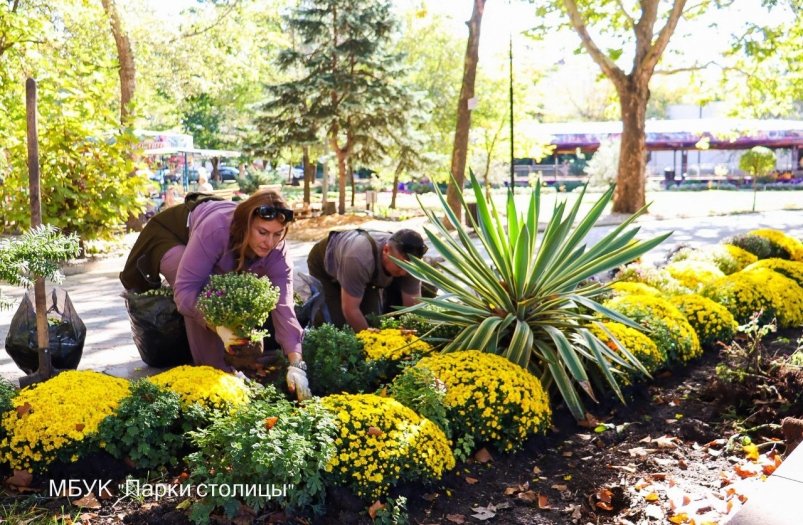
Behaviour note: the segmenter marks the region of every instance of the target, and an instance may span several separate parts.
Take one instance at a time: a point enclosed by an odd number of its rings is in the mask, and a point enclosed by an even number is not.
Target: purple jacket
[[[190,236],[177,273],[174,289],[174,298],[180,313],[201,323],[206,323],[196,307],[197,299],[202,289],[208,282],[210,275],[228,273],[235,269],[234,255],[229,246],[229,234],[232,215],[237,203],[228,201],[209,201],[199,205],[190,214]],[[293,270],[287,259],[286,243],[282,242],[265,257],[257,259],[246,270],[261,277],[266,275],[274,286],[279,287],[279,299],[275,310],[271,312],[276,339],[286,354],[302,351],[301,345],[303,331],[296,318],[293,300]]]

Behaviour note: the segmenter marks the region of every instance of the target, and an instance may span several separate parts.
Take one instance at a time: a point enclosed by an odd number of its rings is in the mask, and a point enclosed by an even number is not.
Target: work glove
[[[307,399],[311,397],[311,392],[309,388],[309,384],[306,372],[303,369],[291,364],[288,368],[286,377],[288,389],[291,393],[295,393],[299,401]]]
[[[224,345],[225,349],[227,353],[232,353],[230,350],[232,346],[245,344],[249,341],[245,338],[242,338],[235,335],[232,330],[227,327],[223,326],[215,326],[215,331],[222,341]]]

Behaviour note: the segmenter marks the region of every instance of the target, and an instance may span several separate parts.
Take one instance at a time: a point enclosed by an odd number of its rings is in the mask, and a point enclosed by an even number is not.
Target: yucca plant
[[[600,305],[595,299],[607,287],[588,281],[590,277],[636,259],[662,242],[670,233],[645,241],[635,240],[639,227],[628,228],[646,207],[625,221],[590,248],[583,240],[601,216],[613,193],[612,186],[581,220],[577,220],[585,189],[570,210],[564,201],[556,204],[543,234],[539,235],[537,228],[541,209],[540,185],[532,188],[527,209],[523,215],[517,210],[512,192],[508,192],[506,218],[502,217],[494,204],[485,200],[481,186],[472,172],[470,180],[477,206],[478,225],[471,216],[463,194],[460,200],[478,239],[472,242],[468,228],[461,223],[438,190],[443,213],[454,232],[449,231],[433,210],[424,210],[431,223],[425,228],[428,238],[446,262],[436,268],[417,258],[396,263],[417,278],[434,283],[447,293],[407,309],[435,322],[445,322],[462,328],[459,334],[444,347],[444,351],[476,349],[497,353],[532,371],[546,387],[555,386],[573,415],[579,420],[585,417],[585,407],[576,386],[596,401],[588,373],[593,367],[624,403],[612,363],[649,375],[635,357],[618,343],[599,321],[610,319],[641,330],[634,322]],[[602,343],[588,328],[593,323],[608,333],[620,348],[618,353]],[[430,303],[438,308],[420,308]],[[475,243],[485,249],[486,257]]]

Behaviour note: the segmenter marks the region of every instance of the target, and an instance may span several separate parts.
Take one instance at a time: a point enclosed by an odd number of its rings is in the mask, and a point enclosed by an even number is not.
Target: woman
[[[213,186],[208,181],[206,175],[200,174],[198,180],[198,184],[197,191],[204,193],[210,193],[214,191]]]
[[[279,288],[279,300],[271,315],[276,339],[290,361],[287,374],[288,389],[302,399],[310,396],[301,345],[303,331],[296,319],[293,302],[293,270],[287,258],[287,249],[284,240],[289,225],[293,220],[293,214],[279,194],[272,191],[260,191],[238,204],[195,194],[188,195],[187,201],[155,216],[146,226],[132,249],[120,278],[126,289],[139,292],[159,286],[159,272],[164,276],[173,289],[177,309],[184,317],[191,351],[195,365],[207,365],[226,370],[232,370],[224,361],[225,348],[234,338],[229,330],[210,330],[196,306],[197,298],[212,274],[247,271],[269,278],[272,284]]]

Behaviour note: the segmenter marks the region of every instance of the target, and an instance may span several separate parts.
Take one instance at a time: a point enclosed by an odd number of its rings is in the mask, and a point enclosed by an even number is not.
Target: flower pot
[[[264,355],[262,341],[254,342],[247,340],[243,340],[242,344],[233,344],[227,349],[224,358],[225,362],[238,370],[255,368],[258,359]]]

